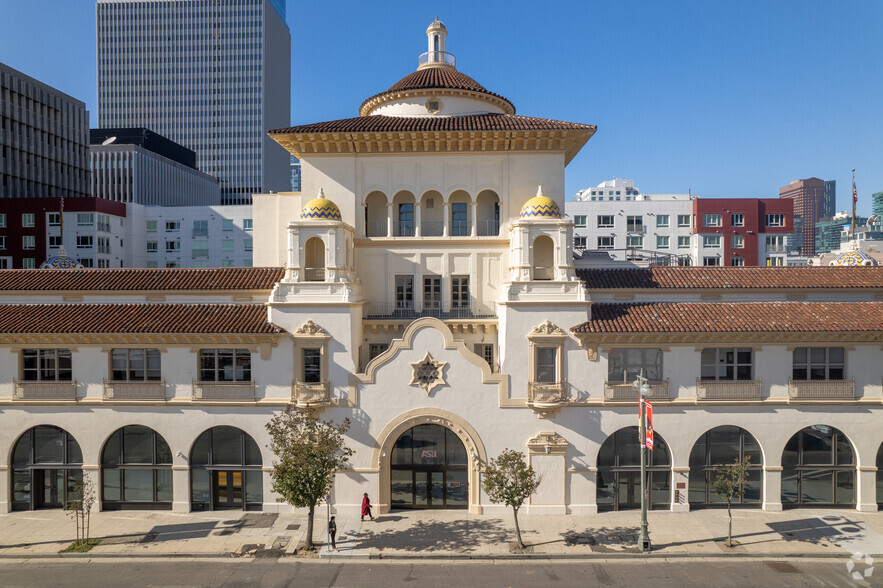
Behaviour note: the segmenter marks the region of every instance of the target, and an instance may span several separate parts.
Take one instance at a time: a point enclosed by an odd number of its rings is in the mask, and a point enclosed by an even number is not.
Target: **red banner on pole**
[[[645,438],[644,442],[647,448],[652,451],[654,447],[654,433],[652,419],[652,404],[647,401],[643,401],[646,407],[647,421],[647,425],[645,434]]]

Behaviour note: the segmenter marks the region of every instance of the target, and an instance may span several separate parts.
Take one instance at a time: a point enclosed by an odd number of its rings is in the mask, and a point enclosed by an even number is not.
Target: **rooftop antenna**
[[[852,239],[855,240],[856,236],[856,215],[857,193],[855,181],[855,168],[852,168],[852,192],[853,196],[852,203]]]

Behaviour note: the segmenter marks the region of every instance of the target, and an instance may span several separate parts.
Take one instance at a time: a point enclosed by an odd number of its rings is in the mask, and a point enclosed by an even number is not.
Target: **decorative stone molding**
[[[330,337],[329,333],[311,320],[307,320],[304,324],[295,331],[295,335],[319,336]]]
[[[555,432],[541,432],[534,437],[528,440],[527,444],[530,454],[544,454],[561,455],[565,454],[569,444],[565,439]]]
[[[444,370],[448,362],[439,362],[432,358],[428,351],[420,362],[409,362],[413,371],[412,378],[409,385],[421,387],[426,393],[428,397],[435,387],[447,384],[444,378]]]
[[[542,323],[533,328],[530,335],[540,334],[538,335],[546,335],[567,337],[567,334],[563,330],[552,323],[547,319]]]
[[[598,361],[598,345],[592,346],[587,346],[586,351],[587,361]]]

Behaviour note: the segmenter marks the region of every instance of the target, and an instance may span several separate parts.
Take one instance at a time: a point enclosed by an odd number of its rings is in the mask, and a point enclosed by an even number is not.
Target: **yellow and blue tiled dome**
[[[849,251],[841,254],[837,258],[830,262],[830,265],[835,266],[862,266],[877,265],[876,261],[865,253],[856,249],[855,251]]]
[[[520,212],[520,218],[524,219],[529,218],[563,218],[559,206],[551,199],[543,195],[542,189],[540,186],[536,196],[528,200],[523,206]]]
[[[301,219],[334,220],[338,221],[342,220],[340,211],[336,204],[325,198],[322,190],[320,189],[319,196],[309,201],[303,208],[301,214]]]
[[[38,267],[41,269],[82,269],[84,266],[75,259],[68,256],[63,246],[62,246],[57,255],[48,258]]]

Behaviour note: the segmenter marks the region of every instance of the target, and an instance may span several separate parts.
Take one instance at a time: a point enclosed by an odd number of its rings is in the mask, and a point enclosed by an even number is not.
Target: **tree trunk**
[[[520,549],[524,549],[525,547],[521,536],[520,529],[517,516],[518,510],[517,508],[513,507],[513,511],[515,527],[517,540],[518,545]]]
[[[727,543],[728,547],[732,547],[732,522],[731,505],[731,501],[727,499],[727,509],[729,522],[728,533],[728,539]]]
[[[315,505],[311,505],[309,509],[308,518],[308,524],[306,536],[306,550],[313,550],[313,535],[314,521]]]
[[[86,513],[86,523],[84,535],[84,542],[88,544],[90,532],[90,517],[91,511],[90,511]]]

